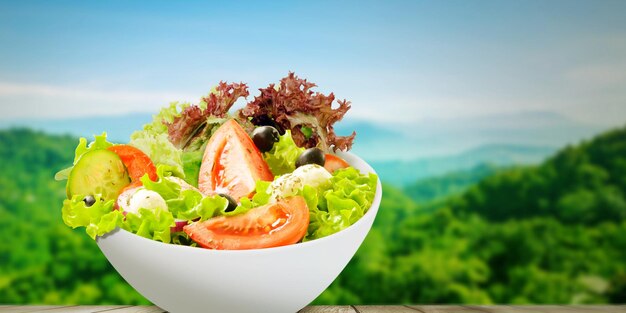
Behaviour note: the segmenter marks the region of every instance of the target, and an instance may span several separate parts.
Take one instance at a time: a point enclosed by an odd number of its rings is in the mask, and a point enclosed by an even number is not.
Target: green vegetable
[[[185,176],[185,181],[195,187],[199,186],[198,185],[198,181],[201,164],[204,153],[204,148],[196,151],[183,151],[182,155],[182,159],[183,169]]]
[[[174,146],[168,139],[168,128],[163,122],[171,123],[175,118],[179,116],[184,109],[191,105],[188,103],[171,102],[168,107],[162,108],[158,114],[153,116],[153,120],[151,123],[144,125],[143,129],[139,131],[135,131],[131,136],[130,145],[135,147],[147,154],[155,165],[162,164],[173,166],[173,171],[176,176],[183,177],[185,176],[182,159],[182,151]]]
[[[168,244],[171,240],[170,228],[175,226],[174,218],[171,212],[170,212],[165,209],[158,208],[154,210],[150,210],[142,208],[138,210],[139,215],[129,212],[126,215],[126,219],[122,226],[124,229],[146,238],[163,242]]]
[[[181,192],[181,188],[179,184],[165,178],[172,176],[175,170],[176,169],[172,166],[160,164],[157,167],[157,174],[158,178],[157,181],[152,181],[146,173],[141,179],[140,179],[144,187],[148,190],[154,191],[158,193],[164,200],[168,200],[175,199],[179,197]]]
[[[147,130],[135,131],[131,136],[131,140],[129,144],[141,150],[148,155],[154,164],[157,165],[162,164],[172,166],[175,174],[180,177],[184,177],[184,172],[182,162],[182,150],[178,149],[168,140],[167,133],[159,133],[157,134]]]
[[[82,195],[75,195],[70,199],[64,200],[62,211],[62,218],[65,224],[73,228],[81,227],[85,227],[87,233],[92,239],[110,232],[119,227],[147,238],[160,241],[167,243],[170,242],[170,227],[174,226],[174,219],[171,213],[166,210],[160,209],[153,210],[139,209],[139,215],[127,211],[126,216],[119,210],[113,210],[114,199],[105,202],[96,197],[94,205],[88,206],[81,200],[86,196]]]
[[[75,165],[80,158],[86,153],[91,151],[102,150],[106,149],[114,145],[106,140],[107,135],[105,131],[100,135],[94,136],[95,140],[88,145],[86,138],[82,137],[79,139],[79,143],[75,150],[75,155],[73,163]],[[63,180],[68,179],[71,172],[73,168],[73,166],[61,170],[55,174],[55,180],[59,181]]]
[[[169,210],[176,219],[191,220],[199,219],[203,221],[215,216],[222,215],[237,215],[248,211],[252,207],[242,206],[238,206],[234,211],[226,212],[228,205],[228,200],[217,195],[206,197],[196,190],[191,189],[185,190],[181,190],[180,185],[177,183],[166,178],[173,175],[171,166],[157,165],[157,171],[158,178],[156,182],[151,181],[147,175],[141,178],[142,183],[147,190],[151,190],[160,194],[166,202]],[[265,199],[265,204],[270,197],[264,192],[260,192],[252,199]],[[264,185],[266,190],[268,185]]]
[[[121,189],[128,185],[131,182],[126,169],[119,156],[115,153],[108,150],[90,150],[80,156],[70,173],[67,185],[67,191],[68,197],[78,194],[101,197],[106,200],[115,200],[119,194]]]
[[[254,196],[250,199],[246,197],[241,197],[239,206],[232,212],[228,212],[223,215],[234,215],[244,213],[253,208],[267,204],[269,202],[271,194],[267,192],[271,182],[265,181],[257,181],[256,183]]]
[[[82,155],[88,152],[98,150],[104,150],[114,145],[106,140],[107,135],[104,131],[100,136],[94,136],[95,140],[88,145],[86,138],[82,137],[79,139],[79,143],[75,151],[74,165],[75,165]]]
[[[292,137],[290,131],[286,131],[284,135],[280,136],[279,140],[269,152],[263,153],[263,157],[272,172],[276,177],[284,174],[293,172],[295,169],[295,165],[296,161],[300,155],[305,149],[297,146]]]
[[[377,186],[377,176],[374,174],[363,175],[356,169],[351,167],[335,171],[331,179],[331,183],[319,190],[306,186],[300,193],[305,199],[309,208],[311,221],[306,235],[303,241],[307,241],[324,237],[340,231],[348,227],[357,221],[365,214],[372,204]]]
[[[83,200],[84,195],[75,195],[70,199],[64,200],[62,210],[62,218],[65,224],[73,228],[82,227],[86,227],[87,234],[94,240],[97,236],[101,236],[113,230],[117,227],[122,225],[124,217],[120,211],[112,211],[114,200],[103,201],[98,197],[95,198],[95,203],[88,207]]]
[[[168,134],[168,127],[162,122],[172,123],[176,117],[179,117],[184,109],[192,105],[188,103],[181,103],[177,102],[171,102],[169,106],[162,108],[158,114],[153,116],[153,120],[151,123],[144,125],[143,130],[149,132],[153,134]]]

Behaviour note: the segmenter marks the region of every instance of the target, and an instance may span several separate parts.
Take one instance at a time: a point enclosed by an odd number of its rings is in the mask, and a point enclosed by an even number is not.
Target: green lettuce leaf
[[[180,177],[184,177],[184,172],[182,162],[182,150],[176,148],[168,139],[167,133],[153,133],[152,131],[144,130],[133,132],[131,138],[130,145],[135,147],[147,154],[155,165],[163,164],[171,166],[174,174]]]
[[[185,176],[183,168],[182,155],[182,151],[174,146],[168,139],[168,128],[164,123],[171,123],[175,118],[180,116],[181,112],[191,105],[188,103],[171,102],[169,106],[162,108],[158,114],[153,116],[153,122],[145,124],[142,130],[136,131],[131,135],[130,145],[135,147],[147,154],[155,165],[162,164],[173,166],[173,171],[176,176],[181,177]]]
[[[83,200],[85,195],[75,195],[70,199],[64,200],[62,210],[62,218],[65,224],[73,228],[82,227],[86,227],[87,234],[93,239],[97,236],[101,236],[113,230],[118,226],[122,226],[124,217],[120,211],[112,210],[114,202],[113,200],[103,202],[97,195],[95,203],[91,206],[87,206]]]
[[[204,152],[204,148],[196,151],[183,151],[182,155],[182,159],[183,169],[185,176],[184,180],[192,186],[197,187],[198,183],[199,173],[201,165]]]
[[[231,216],[247,212],[252,207],[257,203],[263,202],[264,205],[269,199],[269,194],[266,192],[269,182],[261,182],[257,183],[257,194],[253,197],[252,201],[248,206],[244,205],[238,206],[235,210],[228,212],[224,211],[228,208],[228,201],[224,198],[217,195],[211,196],[205,196],[197,190],[192,189],[182,190],[179,184],[166,178],[173,175],[171,166],[157,165],[157,172],[158,179],[152,182],[146,174],[141,179],[145,189],[157,192],[162,196],[168,205],[168,209],[172,214],[174,218],[184,220],[198,220],[203,221],[215,216],[224,215]],[[250,201],[246,197],[245,200]]]
[[[305,149],[297,146],[292,137],[290,131],[286,131],[284,135],[280,136],[279,140],[270,151],[263,153],[263,156],[274,176],[279,176],[284,174],[293,172],[295,169],[295,164],[298,157]]]
[[[167,203],[170,210],[177,219],[188,220],[188,221],[195,220],[203,221],[218,215],[221,215],[228,206],[228,202],[225,198],[218,196],[209,196],[205,197],[199,192],[195,190],[186,190],[180,193],[180,198],[168,200]]]
[[[377,186],[377,176],[371,173],[367,175],[362,174],[356,169],[351,167],[335,171],[329,185],[316,189],[306,186],[300,193],[305,199],[309,208],[310,216],[310,222],[305,241],[321,238],[338,232],[348,227],[356,222],[365,214],[372,204]]]
[[[171,243],[177,245],[182,245],[196,247],[198,246],[197,243],[192,240],[186,232],[181,231],[179,232],[175,232],[171,234]]]
[[[246,197],[243,197],[239,200],[240,202],[236,209],[230,212],[224,212],[223,215],[230,216],[244,213],[248,211],[253,208],[267,204],[269,202],[271,195],[268,191],[271,182],[265,181],[257,181],[256,183],[254,196],[250,199]]]
[[[180,116],[183,110],[191,105],[190,103],[182,103],[175,101],[177,102],[171,102],[170,105],[161,109],[158,114],[153,116],[153,120],[151,123],[144,125],[143,130],[147,131],[154,134],[168,134],[168,129],[166,123],[172,123],[176,117]]]
[[[168,243],[171,241],[171,233],[170,228],[175,226],[174,218],[171,212],[167,211],[168,210],[158,208],[154,210],[150,210],[142,208],[138,210],[139,215],[129,212],[126,215],[126,219],[123,228],[140,236],[150,239]]]
[[[176,170],[176,168],[172,166],[161,164],[157,165],[157,174],[158,178],[156,181],[152,181],[146,173],[141,179],[140,179],[144,187],[148,190],[156,192],[165,200],[175,199],[180,197],[181,190],[181,186],[177,183],[166,178],[173,175]]]
[[[94,136],[96,140],[87,145],[87,139],[83,137],[79,138],[79,143],[75,151],[74,165],[82,155],[90,151],[106,149],[112,146],[113,144],[107,141],[107,136],[106,132],[101,133],[103,134]]]

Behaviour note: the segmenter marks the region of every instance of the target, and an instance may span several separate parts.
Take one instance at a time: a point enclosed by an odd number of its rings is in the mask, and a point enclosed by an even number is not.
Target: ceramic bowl
[[[335,234],[308,242],[273,248],[235,251],[215,250],[167,244],[147,239],[119,229],[97,239],[97,244],[112,265],[129,284],[154,304],[170,312],[295,312],[307,305],[326,289],[345,267],[360,246],[372,225],[380,205],[382,189],[379,179],[373,204],[366,214],[352,226]],[[347,162],[364,173],[375,172],[368,164],[354,154],[339,153]]]

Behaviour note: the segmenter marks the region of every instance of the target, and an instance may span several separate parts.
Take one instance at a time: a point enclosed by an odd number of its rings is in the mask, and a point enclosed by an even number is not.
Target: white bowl
[[[119,229],[97,239],[97,244],[112,265],[129,284],[154,304],[170,312],[295,312],[308,304],[326,289],[344,268],[360,246],[371,227],[380,205],[382,189],[379,179],[373,205],[362,218],[347,229],[326,237],[308,242],[275,248],[233,251],[215,250],[167,244],[147,239]],[[364,160],[351,153],[339,153],[347,162],[364,173],[375,172]]]

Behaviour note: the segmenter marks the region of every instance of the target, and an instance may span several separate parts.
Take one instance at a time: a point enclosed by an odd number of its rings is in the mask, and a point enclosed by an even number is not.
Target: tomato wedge
[[[259,207],[252,209],[244,214],[228,217],[224,216],[213,218],[203,222],[198,222],[186,225],[183,229],[194,241],[204,248],[213,249],[236,250],[257,249],[282,246],[296,243],[302,239],[306,233],[309,223],[309,212],[304,198],[300,196],[295,196]]]
[[[273,176],[267,164],[263,159],[260,152],[243,128],[234,120],[229,120],[222,125],[212,136],[207,144],[201,165],[198,179],[199,189],[203,194],[210,195],[218,193],[226,193],[238,201],[241,197],[250,196],[255,189],[256,180],[273,181]]]
[[[328,172],[332,173],[336,170],[343,168],[346,168],[350,166],[346,161],[339,157],[333,154],[326,154],[325,157],[325,162],[324,167]]]
[[[148,155],[147,155],[139,149],[128,145],[115,145],[108,148],[108,150],[117,154],[120,158],[127,169],[130,179],[133,184],[139,182],[141,177],[145,174],[148,174],[151,180],[156,181],[158,178],[155,166]]]

